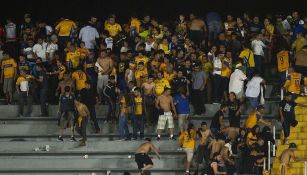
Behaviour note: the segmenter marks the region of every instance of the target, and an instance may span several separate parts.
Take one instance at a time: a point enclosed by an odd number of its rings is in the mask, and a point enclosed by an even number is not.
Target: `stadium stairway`
[[[307,157],[307,108],[301,107],[296,107],[295,109],[296,117],[297,122],[298,120],[298,124],[294,129],[292,126],[290,135],[288,138],[288,142],[290,143],[292,142],[297,144],[298,148],[295,154],[298,157]],[[277,142],[277,147],[276,156],[273,160],[273,168],[271,174],[274,175],[280,175],[279,169],[280,163],[279,159],[278,158],[284,150],[288,148],[289,145],[287,144],[284,145],[281,139]],[[292,159],[290,165],[293,175],[303,175],[304,173],[304,162],[294,162]],[[302,104],[307,104],[307,97],[301,97],[297,98],[296,102]],[[281,134],[281,138],[283,137],[283,134]]]
[[[39,106],[33,106],[33,113],[32,117],[16,117],[17,106],[12,105],[8,106],[0,105],[0,175],[34,175],[38,174],[43,175],[90,175],[95,172],[98,175],[106,175],[107,171],[112,171],[111,175],[122,175],[124,171],[130,172],[134,175],[137,168],[134,159],[134,153],[136,149],[143,141],[115,141],[119,139],[116,124],[107,124],[103,123],[106,106],[97,106],[98,120],[102,132],[98,134],[91,133],[93,128],[89,124],[88,131],[88,142],[86,147],[78,147],[78,143],[69,141],[68,129],[64,138],[64,142],[57,142],[58,131],[56,114],[57,106],[49,106],[50,117],[39,117]],[[150,155],[153,159],[155,165],[152,171],[152,175],[179,175],[184,174],[184,166],[185,155],[183,151],[177,150],[178,146],[178,141],[168,141],[166,132],[162,136],[162,140],[158,142],[154,141],[153,142],[161,153],[161,160],[157,160],[154,155]],[[198,128],[200,125],[201,121],[206,121],[210,126],[210,120],[219,107],[218,105],[206,105],[206,114],[202,116],[194,116],[190,119]],[[276,115],[275,111],[279,104],[273,101],[269,101],[266,105],[266,113],[265,117],[269,120],[275,119]],[[147,137],[156,137],[154,126],[147,126],[144,130]],[[248,113],[248,109],[243,109],[242,122],[246,119]],[[49,152],[45,150],[47,144],[50,148]],[[175,128],[178,129],[176,121]],[[226,117],[225,121],[228,121]]]

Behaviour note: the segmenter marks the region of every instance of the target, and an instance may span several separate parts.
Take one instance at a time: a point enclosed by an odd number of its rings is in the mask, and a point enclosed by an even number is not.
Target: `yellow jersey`
[[[81,90],[85,88],[86,87],[86,83],[87,79],[86,74],[84,72],[79,70],[80,71],[76,71],[72,73],[72,77],[76,82],[76,90],[80,91]]]
[[[76,50],[77,51],[72,52],[68,52],[66,56],[66,62],[71,62],[73,68],[77,68],[79,66],[80,62],[80,56],[81,56],[80,52]]]
[[[22,76],[19,76],[16,81],[16,85],[20,85],[22,83],[20,82],[26,81],[26,78]]]
[[[143,101],[142,97],[135,97],[134,99],[135,107],[134,112],[135,110],[135,115],[142,115],[143,113]]]
[[[135,58],[135,62],[137,66],[140,62],[143,62],[145,67],[147,67],[147,64],[149,60],[148,57],[144,56],[136,56]]]
[[[253,145],[255,142],[256,144],[257,136],[255,135],[251,132],[250,131],[247,135],[248,140],[249,138],[248,145]]]
[[[59,23],[58,24],[55,28],[59,33],[58,32],[58,36],[69,36],[71,33],[72,29],[76,29],[77,27],[76,23],[71,20],[67,19],[63,20]]]
[[[159,49],[163,50],[165,54],[170,54],[169,46],[166,44],[159,44]]]
[[[1,68],[3,72],[4,78],[12,78],[14,77],[17,66],[17,65],[14,59],[12,58],[8,58],[10,59],[3,59],[2,62]]]
[[[106,29],[109,33],[111,37],[113,37],[117,35],[118,33],[122,31],[122,30],[121,26],[117,23],[113,24],[113,25],[108,23],[107,21],[105,24],[105,31]]]
[[[138,33],[139,31],[139,30],[141,23],[137,18],[132,18],[130,24],[130,28],[135,28]]]
[[[58,75],[58,79],[61,80],[63,79],[64,74],[66,71],[66,67],[63,65],[62,64],[59,68],[59,72],[60,71]]]
[[[127,104],[125,96],[122,96],[120,100],[120,103],[121,113],[126,114],[128,113]]]
[[[187,148],[194,149],[196,144],[196,133],[195,129],[191,129],[190,132],[190,137],[188,131],[184,131],[179,137],[179,144],[182,145],[183,148]]]
[[[289,66],[289,52],[287,51],[281,51],[277,53],[277,62],[278,70],[279,72],[283,72],[287,70],[288,70]]]
[[[148,77],[148,72],[146,68],[142,69],[144,70],[136,70],[135,75],[135,79],[137,82],[137,86],[140,87],[141,87],[142,84],[147,81]]]
[[[261,120],[262,120],[262,114],[261,116],[260,112],[256,111],[254,112],[252,112],[248,117],[245,123],[245,128],[249,129],[253,128],[256,124],[257,126],[258,121]]]
[[[254,68],[255,66],[254,56],[253,52],[249,49],[245,49],[242,51],[241,52],[239,56],[239,58],[243,59],[246,58],[248,62],[249,67]]]
[[[287,79],[285,83],[284,87],[286,87],[288,91],[295,94],[299,94],[301,89],[300,87],[301,83],[301,81],[305,79],[302,75],[302,74],[295,72],[290,73],[287,77]]]
[[[222,61],[222,65],[221,74],[222,77],[226,77],[229,78],[232,72],[231,66],[232,62],[231,64],[231,59],[230,59],[226,57],[224,57]]]
[[[164,78],[169,81],[173,80],[173,78],[177,75],[176,71],[173,71],[169,73],[170,72],[164,71],[163,75],[164,73]]]
[[[80,56],[86,57],[87,56],[91,53],[90,52],[88,48],[78,48],[77,50],[80,54]]]
[[[155,83],[155,92],[157,96],[158,94],[158,96],[163,94],[165,87],[169,88],[171,87],[169,81],[163,78],[160,80],[156,80]]]

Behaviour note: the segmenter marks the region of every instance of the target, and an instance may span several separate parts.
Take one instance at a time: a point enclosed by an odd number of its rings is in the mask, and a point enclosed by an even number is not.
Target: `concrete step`
[[[68,170],[73,170],[75,171],[89,169],[87,170],[109,169],[121,167],[121,169],[137,169],[137,166],[135,162],[133,157],[129,158],[126,156],[120,156],[114,159],[114,156],[108,157],[108,156],[93,158],[90,157],[86,159],[82,157],[77,157],[57,156],[52,158],[39,156],[37,157],[20,157],[0,157],[0,172],[9,171],[13,170],[16,171],[23,171],[27,170],[38,171],[42,170],[46,171],[46,170],[50,171],[59,170],[63,171]],[[159,160],[155,157],[152,158],[155,168],[165,169],[163,168],[171,169],[175,169],[183,167],[185,158],[183,155],[180,159],[178,156],[161,156],[161,159]]]
[[[133,154],[139,145],[145,142],[143,141],[106,141],[108,142],[102,141],[88,141],[86,147],[79,147],[77,142],[71,142],[65,139],[64,142],[54,141],[42,141],[38,142],[28,141],[0,141],[0,156],[11,155],[15,155],[13,154],[20,155],[26,154],[33,155],[40,154],[44,155],[63,154],[71,155],[87,153],[88,154],[96,154],[100,155],[107,154],[115,154],[113,155],[120,154],[118,155],[125,154]],[[153,140],[152,142],[158,150],[164,153],[175,154],[179,153],[180,155],[183,151],[176,151],[179,146],[178,141],[173,141],[165,140],[157,141]],[[49,145],[50,151],[48,152],[44,151],[46,145]],[[41,148],[38,152],[34,150],[36,147]]]
[[[2,114],[0,118],[5,117],[15,117],[17,116],[18,106],[16,105],[0,105],[0,110]],[[278,107],[279,101],[267,101],[266,104],[265,113],[268,114],[276,114],[276,109],[278,109]],[[206,112],[205,116],[213,116],[218,109],[219,109],[219,105],[213,104],[205,104]],[[98,116],[106,116],[108,107],[105,105],[96,105],[96,112]],[[57,116],[58,106],[56,105],[49,105],[48,109],[50,117],[51,116]],[[41,112],[40,111],[40,106],[38,105],[33,105],[32,108],[32,116],[40,116]],[[251,110],[245,104],[241,112],[244,114],[249,114]],[[191,111],[193,114],[193,107],[191,104]]]
[[[111,169],[93,169],[73,170],[74,169],[68,170],[19,170],[1,171],[0,169],[0,175],[107,175],[107,171],[111,171],[111,175],[123,175],[124,172],[128,172],[132,175],[135,175],[139,172],[135,169],[129,168],[122,169],[124,168],[113,168]],[[162,169],[155,168],[151,170],[151,175],[184,175],[185,170],[183,168],[171,169],[164,168]]]

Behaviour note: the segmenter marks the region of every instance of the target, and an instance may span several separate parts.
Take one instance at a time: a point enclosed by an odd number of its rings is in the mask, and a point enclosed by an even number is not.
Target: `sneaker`
[[[175,140],[177,139],[173,136],[168,138],[170,139],[168,140]]]
[[[78,142],[77,141],[73,135],[70,139],[70,141],[74,142]]]
[[[99,128],[95,130],[96,135],[97,134],[101,132],[100,128]]]
[[[131,138],[126,138],[123,140],[127,141],[131,141]]]
[[[81,141],[79,144],[79,146],[86,146],[86,145],[85,141]]]
[[[59,136],[58,139],[58,141],[64,141],[62,136]]]
[[[157,136],[156,139],[158,141],[160,141],[161,138]]]

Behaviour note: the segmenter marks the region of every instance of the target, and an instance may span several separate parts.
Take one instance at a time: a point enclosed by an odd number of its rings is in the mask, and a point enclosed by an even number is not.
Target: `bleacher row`
[[[57,124],[57,106],[49,106],[50,117],[39,117],[40,106],[33,106],[32,116],[28,118],[16,118],[17,106],[13,105],[5,106],[1,104],[0,109],[1,113],[0,118],[0,174],[47,174],[72,174],[80,174],[85,175],[94,173],[99,174],[105,174],[109,171],[116,175],[120,175],[125,171],[136,172],[137,168],[134,159],[134,154],[135,150],[142,141],[115,141],[119,139],[117,124],[106,124],[103,122],[107,107],[105,106],[97,106],[98,121],[102,131],[98,134],[93,134],[91,124],[88,128],[88,142],[86,147],[79,147],[77,143],[69,141],[69,131],[65,134],[64,142],[57,142],[58,131]],[[153,159],[155,165],[152,174],[157,175],[178,175],[183,174],[185,156],[184,152],[177,150],[178,146],[177,141],[168,141],[165,131],[161,141],[153,141],[161,153],[161,160]],[[278,126],[277,131],[279,132],[281,128],[276,120],[278,109],[278,101],[274,98],[269,98],[266,103],[265,118],[271,121]],[[191,120],[198,128],[200,125],[201,121],[205,121],[209,124],[214,114],[218,109],[220,105],[206,104],[206,114],[203,116],[193,116]],[[146,137],[156,137],[156,130],[155,126],[147,126],[145,130]],[[242,123],[245,120],[250,110],[245,106],[242,113]],[[45,151],[47,144],[50,148],[50,151]],[[227,116],[224,121],[228,122]],[[178,127],[175,127],[177,133]]]

